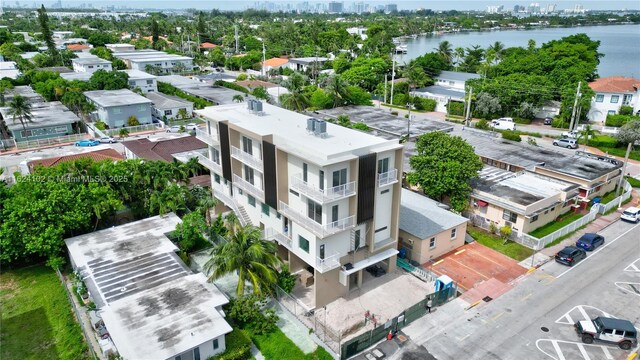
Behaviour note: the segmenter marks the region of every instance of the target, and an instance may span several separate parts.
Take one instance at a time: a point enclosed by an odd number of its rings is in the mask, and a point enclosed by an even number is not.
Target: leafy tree
[[[309,98],[309,104],[312,108],[321,109],[325,109],[332,108],[334,103],[334,99],[327,92],[320,88],[317,88],[311,95]]]
[[[152,42],[147,39],[141,37],[141,38],[136,39],[133,43],[135,47],[135,49],[148,49],[152,47]]]
[[[534,118],[536,110],[538,109],[532,104],[527,102],[522,102],[519,107],[517,113],[519,117],[529,120]]]
[[[625,144],[634,144],[640,140],[640,120],[632,120],[623,125],[616,134],[616,138],[620,143]]]
[[[442,71],[450,69],[450,66],[441,56],[434,52],[428,53],[413,60],[409,63],[415,63],[423,69],[425,73],[432,77],[439,75]],[[432,82],[425,85],[432,85]]]
[[[186,253],[191,252],[198,243],[206,242],[204,235],[206,233],[207,225],[204,218],[200,212],[192,212],[182,217],[182,222],[177,225],[176,226],[175,232],[178,237],[178,245],[181,251]]]
[[[95,47],[103,47],[107,44],[112,44],[118,42],[119,39],[114,35],[107,32],[93,32],[87,40],[89,43]]]
[[[208,34],[206,22],[204,14],[201,10],[198,14],[197,23],[196,28],[198,33],[202,38],[205,42],[208,38]]]
[[[338,75],[334,75],[327,78],[326,83],[326,89],[329,95],[333,100],[332,107],[340,106],[348,101],[349,97],[348,88],[349,84],[343,79]]]
[[[357,86],[351,85],[347,87],[347,94],[346,105],[363,105],[370,106],[372,105],[371,98],[371,94]]]
[[[96,109],[95,105],[87,101],[87,99],[82,92],[78,89],[68,89],[62,97],[61,102],[76,114],[82,118],[86,119],[88,114]]]
[[[224,54],[224,53],[220,47],[215,48],[209,52],[208,57],[209,61],[211,61],[213,66],[222,66],[225,64],[226,58]]]
[[[26,124],[33,122],[31,111],[32,107],[27,98],[21,95],[16,94],[12,99],[9,104],[9,108],[8,114],[11,116],[14,123],[18,120],[22,126],[26,133]]]
[[[128,118],[127,123],[128,126],[136,126],[140,125],[140,124],[137,117],[133,115]]]
[[[244,294],[246,282],[252,283],[254,294],[270,293],[273,287],[277,282],[277,274],[276,267],[280,265],[282,261],[276,256],[276,243],[262,239],[262,234],[259,228],[248,225],[238,228],[235,232],[231,232],[227,238],[227,242],[216,247],[212,250],[210,259],[203,268],[210,273],[209,281],[213,281],[227,274],[234,272],[238,274],[238,284],[235,293],[240,297]]]
[[[633,107],[628,105],[622,105],[619,110],[619,114],[622,115],[633,115]]]
[[[278,274],[278,286],[287,293],[291,293],[291,292],[295,286],[296,280],[296,276],[290,272],[288,266],[284,265],[281,270]]]
[[[260,99],[268,101],[271,99],[271,96],[264,87],[260,86],[254,89],[252,93],[257,99]]]
[[[46,9],[42,4],[39,10],[38,8],[38,20],[40,27],[40,31],[47,47],[50,55],[55,58],[58,54],[55,43],[53,40],[53,34],[49,26],[49,20]]]
[[[499,231],[500,232],[500,236],[503,241],[503,244],[505,244],[509,241],[508,240],[512,233],[512,229],[510,226],[504,225],[506,226],[501,227]]]
[[[484,92],[479,94],[475,103],[475,110],[478,114],[486,119],[488,119],[495,115],[500,113],[501,109],[500,99],[491,95],[488,93]]]
[[[17,46],[12,43],[5,43],[1,45],[0,46],[0,55],[2,55],[5,59],[10,60],[17,60],[20,56],[18,55],[24,52]]]
[[[276,329],[278,318],[273,309],[269,309],[263,310],[266,304],[266,297],[254,294],[252,295],[239,296],[235,298],[231,298],[227,307],[227,312],[229,316],[238,327],[245,329],[250,328],[254,334],[267,334]]]
[[[128,81],[129,77],[127,73],[119,71],[114,71],[99,70],[94,72],[89,81],[90,87],[96,90],[115,90],[124,89],[128,88]]]
[[[152,19],[151,24],[152,41],[151,44],[154,49],[158,49],[158,42],[160,34],[160,31],[158,23],[156,19]]]
[[[459,136],[453,136],[440,132],[432,132],[418,137],[416,144],[417,154],[409,159],[412,170],[406,177],[411,185],[418,185],[423,192],[431,198],[442,201],[446,196],[450,202],[453,209],[459,212],[465,209],[471,189],[470,183],[472,179],[476,178],[483,165],[471,146]]]
[[[237,76],[236,81],[243,81],[248,79],[248,75],[246,73],[242,73]]]
[[[122,140],[123,139],[129,136],[129,131],[125,128],[121,128],[119,131],[119,136]]]

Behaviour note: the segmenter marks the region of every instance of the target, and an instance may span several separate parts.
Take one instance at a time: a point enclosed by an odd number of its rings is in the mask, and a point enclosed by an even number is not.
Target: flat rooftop
[[[466,223],[468,219],[452,212],[442,206],[446,206],[431,199],[424,195],[402,188],[399,226],[400,230],[407,232],[419,238],[424,239],[431,237],[457,226]]]
[[[167,60],[193,60],[190,57],[173,54],[169,54],[165,52],[161,51],[152,50],[146,49],[148,50],[126,51],[122,51],[114,52],[113,56],[117,58],[129,60],[133,62],[139,62]]]
[[[153,79],[157,79],[157,76],[150,74],[146,72],[134,69],[127,69],[123,70],[119,70],[128,74],[129,78],[129,80],[134,80]]]
[[[347,115],[352,122],[361,122],[366,124],[371,128],[378,132],[377,136],[385,134],[398,139],[407,134],[407,119],[393,115],[387,110],[377,108],[368,106],[346,106],[332,109],[325,109],[316,111],[323,119],[335,119],[341,115]],[[453,130],[453,126],[449,124],[425,119],[412,119],[410,129],[411,137],[415,137],[433,131],[449,132]]]
[[[128,69],[130,70],[119,70],[119,71],[127,73],[129,77],[129,80],[136,80],[155,79],[156,76],[147,73],[143,71],[138,70],[134,70]],[[82,72],[78,73],[74,72],[67,73],[61,73],[60,75],[63,79],[71,81],[76,80],[85,81],[89,81],[93,73]]]
[[[489,194],[493,196],[512,203],[524,206],[528,206],[541,200],[555,196],[562,192],[568,192],[578,188],[578,185],[544,176],[527,171],[516,173],[489,166],[485,166],[479,174],[479,178],[472,181],[473,192],[477,195],[483,193]]]
[[[171,109],[184,107],[193,106],[193,103],[185,100],[176,96],[167,95],[159,92],[150,92],[144,95],[153,102],[153,106],[158,109]]]
[[[31,129],[51,126],[72,124],[82,120],[59,101],[53,102],[42,102],[32,103],[32,121],[24,124],[27,129]],[[10,131],[19,131],[23,129],[23,127],[19,120],[14,123],[13,118],[9,113],[10,108],[6,107],[0,108],[0,112],[6,120],[5,122]]]
[[[278,147],[292,154],[310,160],[318,165],[323,166],[338,162],[350,160],[374,151],[381,151],[397,149],[403,147],[396,141],[383,139],[360,131],[347,128],[335,124],[327,123],[327,136],[323,138],[308,133],[306,129],[308,116],[268,104],[263,103],[263,115],[248,111],[246,103],[241,103],[207,108],[195,111],[206,118],[221,121],[227,120],[232,124],[245,129],[259,136],[273,135],[273,143]]]
[[[157,77],[157,81],[168,83],[181,90],[191,95],[211,101],[217,105],[234,104],[233,97],[239,95],[244,97],[246,95],[242,92],[219,86],[213,86],[194,79],[179,75],[166,75]]]
[[[111,64],[111,61],[106,60],[100,58],[96,56],[97,57],[81,57],[72,59],[72,62],[75,63],[83,65],[104,64]]]
[[[290,57],[289,62],[293,63],[306,64],[310,64],[316,62],[325,62],[329,60],[328,58],[324,57],[302,57],[300,58],[291,58]]]
[[[428,93],[441,96],[450,97],[457,99],[462,99],[465,95],[465,91],[438,85],[431,86],[415,89],[413,93]]]
[[[90,100],[103,107],[108,107],[123,106],[139,104],[151,104],[152,101],[127,89],[122,89],[118,90],[103,90],[87,91],[83,94]]]

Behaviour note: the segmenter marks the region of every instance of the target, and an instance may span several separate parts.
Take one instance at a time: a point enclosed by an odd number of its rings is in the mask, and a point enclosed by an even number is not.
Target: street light
[[[411,106],[413,106],[409,103],[407,103],[408,113],[408,118],[407,135],[407,141],[409,141],[410,137],[410,130],[411,112]]]

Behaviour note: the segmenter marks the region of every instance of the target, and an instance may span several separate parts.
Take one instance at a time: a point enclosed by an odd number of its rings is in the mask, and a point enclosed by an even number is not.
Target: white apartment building
[[[92,73],[101,70],[112,71],[112,65],[110,61],[102,59],[96,56],[94,57],[84,57],[76,58],[72,59],[73,68],[74,72],[81,73]]]
[[[115,52],[113,53],[114,57],[121,59],[126,63],[129,69],[144,71],[155,71],[159,74],[169,74],[174,72],[189,71],[193,69],[193,59],[189,57],[177,55],[155,50],[139,50],[137,51],[127,51]]]
[[[621,77],[609,77],[597,79],[588,85],[596,94],[591,103],[591,107],[587,116],[590,121],[605,122],[607,115],[614,115],[619,113],[620,107],[624,105],[631,106],[634,114],[640,115],[640,79]]]
[[[157,92],[157,77],[151,74],[149,74],[143,71],[127,69],[128,70],[121,70],[127,73],[129,77],[128,80],[129,87],[132,89],[139,88],[141,89],[143,93]]]
[[[131,52],[135,51],[135,46],[132,44],[125,44],[120,43],[116,44],[106,44],[105,47],[115,53],[116,52],[127,52],[127,51]]]
[[[267,237],[277,242],[279,255],[288,263],[291,271],[300,277],[294,292],[310,309],[322,306],[360,287],[372,277],[363,270],[372,265],[378,265],[388,272],[395,269],[396,262],[402,167],[402,146],[396,140],[386,140],[355,130],[342,127],[274,106],[252,100],[244,104],[235,104],[211,107],[195,111],[206,120],[206,129],[195,132],[198,138],[208,144],[208,156],[199,156],[200,162],[211,170],[214,196],[234,210],[244,223],[250,223],[263,229]]]

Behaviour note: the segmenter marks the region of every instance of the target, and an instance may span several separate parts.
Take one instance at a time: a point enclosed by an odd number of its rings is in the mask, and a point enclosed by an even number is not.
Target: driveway
[[[463,246],[434,260],[433,263],[426,263],[422,266],[439,275],[446,275],[453,279],[465,292],[461,297],[466,301],[472,303],[487,296],[496,298],[511,288],[511,282],[525,273],[527,269],[519,265],[517,261],[478,243],[474,242]]]

